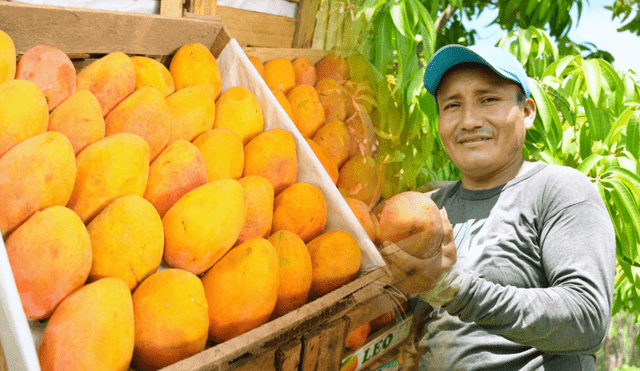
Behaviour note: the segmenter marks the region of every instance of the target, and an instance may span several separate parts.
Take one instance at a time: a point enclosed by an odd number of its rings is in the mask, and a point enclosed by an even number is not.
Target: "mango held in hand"
[[[406,252],[418,258],[427,258],[437,253],[441,248],[443,236],[442,216],[436,205],[428,195],[414,191],[407,191],[397,194],[385,201],[379,220],[380,240],[382,244],[386,242],[396,243]]]
[[[65,136],[56,132],[47,132],[35,136],[17,145],[0,158],[0,230],[4,238],[35,212],[56,205],[65,206],[72,193],[76,176],[76,161],[71,144]]]
[[[202,281],[209,307],[209,338],[218,343],[223,342],[262,325],[267,322],[275,306],[278,297],[279,275],[278,256],[274,247],[270,242],[262,238],[254,238],[235,247],[224,256],[202,277]]]
[[[132,292],[146,277],[156,272],[161,263],[164,244],[164,237],[161,219],[153,206],[145,199],[137,195],[129,195],[117,199],[110,204],[88,224],[87,229],[90,235],[93,254],[91,269],[89,277],[92,282],[105,277],[116,277],[124,281]]]
[[[153,274],[143,281],[132,295],[135,321],[135,344],[133,362],[137,370],[158,370],[204,350],[208,335],[209,323],[208,307],[202,282],[196,275],[181,269],[168,269]]]
[[[83,286],[89,274],[92,255],[91,244],[87,230],[79,217],[74,212],[63,206],[54,206],[37,212],[12,233],[7,240],[7,253],[12,269],[24,311],[28,319],[32,320],[49,318],[57,306],[67,295]]]
[[[91,144],[77,155],[77,179],[67,206],[76,212],[81,217],[85,224],[89,222],[108,205],[116,199],[131,194],[142,196],[146,189],[149,167],[149,146],[145,140],[133,134],[125,133],[120,133],[106,137]]]
[[[116,278],[108,277],[86,285],[74,292],[62,301],[48,322],[43,335],[38,354],[42,371],[73,370],[101,370],[126,371],[131,361],[134,348],[134,315],[131,295],[126,283]]]
[[[163,218],[163,222],[165,237],[164,261],[171,267],[184,269],[198,275],[206,271],[224,255],[235,243],[244,224],[246,211],[246,203],[244,190],[239,181],[231,179],[220,179],[205,184],[187,193],[167,211]]]

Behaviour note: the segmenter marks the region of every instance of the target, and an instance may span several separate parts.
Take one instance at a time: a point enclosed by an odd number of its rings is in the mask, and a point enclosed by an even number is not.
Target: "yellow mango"
[[[200,43],[190,43],[180,47],[171,60],[169,70],[173,78],[176,90],[180,90],[186,87],[196,85],[203,85],[209,88],[214,99],[217,100],[222,90],[222,82],[220,70],[215,57],[207,47]]]
[[[43,133],[47,130],[47,125],[49,118],[49,112],[47,102],[41,90],[35,83],[25,80],[11,80],[4,83],[0,84],[0,157],[13,147],[23,141],[36,135]]]
[[[261,237],[266,238],[270,235],[273,215],[274,195],[273,187],[268,179],[256,175],[243,177],[239,180],[245,191],[245,195],[247,202],[247,208],[244,226],[236,243],[239,244],[255,237]]]
[[[153,87],[159,90],[164,98],[176,91],[172,76],[167,68],[163,64],[156,60],[148,57],[140,56],[132,56],[130,58],[133,63],[135,69],[136,81],[135,89],[137,90],[143,87]]]
[[[48,322],[42,338],[38,354],[42,371],[68,370],[123,371],[128,370],[134,350],[134,315],[131,294],[124,282],[116,278],[108,277],[86,285],[73,293],[63,300]]]
[[[6,81],[12,80],[15,78],[16,70],[16,56],[15,45],[11,37],[7,34],[4,31],[0,30],[0,84]]]
[[[234,244],[237,239],[244,224],[246,212],[246,203],[243,186],[236,180],[230,179],[221,179],[210,182],[195,189],[186,194],[167,211],[163,218],[165,241],[164,261],[171,267],[184,269],[198,275],[206,271],[226,253]]]
[[[96,97],[89,90],[83,90],[75,93],[64,101],[50,113],[48,130],[62,133],[69,139],[76,155],[88,145],[105,137],[105,124],[100,105]]]
[[[64,135],[54,132],[46,132],[29,139],[16,146],[0,158],[0,230],[4,238],[35,212],[56,205],[66,205],[72,193],[77,172],[76,161],[71,144]]]
[[[207,171],[207,178],[209,182],[219,179],[229,178],[238,180],[243,173],[245,155],[241,136],[235,131],[228,128],[219,128],[207,131],[196,138],[193,143],[199,150],[203,156]]]
[[[214,128],[229,128],[235,130],[241,137],[244,145],[264,130],[264,122],[262,108],[256,96],[247,88],[240,86],[234,86],[225,91],[216,102]]]
[[[260,134],[247,144],[244,149],[244,165],[243,176],[259,175],[268,179],[273,185],[275,196],[296,181],[298,173],[297,151],[295,142],[292,134],[283,129],[271,129]]]
[[[169,137],[168,144],[181,139],[191,142],[201,134],[213,128],[215,117],[215,103],[212,95],[209,89],[202,85],[194,85],[182,89],[166,97],[171,116],[171,132]]]
[[[118,198],[131,194],[142,196],[145,191],[148,177],[149,165],[149,146],[145,140],[133,134],[125,133],[112,135],[93,143],[85,148],[77,157],[77,175],[75,184],[67,206],[76,212],[86,224],[88,223],[109,204]]]

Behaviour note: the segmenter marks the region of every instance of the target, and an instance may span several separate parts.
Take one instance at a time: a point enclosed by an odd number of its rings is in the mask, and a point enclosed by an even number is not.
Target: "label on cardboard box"
[[[360,369],[377,356],[381,354],[388,349],[392,348],[407,338],[410,332],[413,316],[408,316],[405,320],[388,331],[382,334],[363,346],[355,352],[343,359],[340,371],[356,371]]]

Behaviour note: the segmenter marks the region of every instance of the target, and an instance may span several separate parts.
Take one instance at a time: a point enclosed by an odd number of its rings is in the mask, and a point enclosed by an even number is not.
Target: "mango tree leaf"
[[[612,177],[617,179],[623,182],[631,191],[637,203],[640,199],[640,177],[630,170],[620,166],[613,166],[606,168],[606,170],[601,176],[604,178]]]
[[[524,29],[526,30],[521,30],[518,34],[518,39],[519,49],[518,58],[521,64],[524,66],[529,58],[530,51],[531,53],[532,40],[531,31]]]
[[[408,104],[416,97],[417,97],[420,92],[423,88],[424,75],[426,66],[424,66],[414,72],[410,79],[406,92],[406,103]]]
[[[409,22],[407,14],[406,1],[394,0],[390,8],[390,14],[394,24],[399,33],[405,37],[415,39],[415,36],[412,30],[412,26]]]
[[[569,55],[555,61],[548,66],[543,73],[543,76],[549,76],[553,75],[554,76],[559,77],[565,74],[565,70],[569,67],[570,64],[576,60],[577,56]]]
[[[592,154],[586,158],[578,165],[576,169],[580,171],[584,174],[588,176],[591,172],[591,171],[594,167],[603,157],[602,155],[595,153],[593,154]]]
[[[590,124],[592,138],[596,141],[600,140],[604,140],[609,130],[608,130],[610,126],[603,113],[601,109],[597,108],[595,104],[590,97],[582,97],[582,104],[584,108],[587,119]]]
[[[614,188],[610,192],[616,208],[620,214],[623,225],[624,235],[629,245],[623,247],[624,255],[635,261],[638,254],[637,236],[640,235],[640,210],[632,194],[625,184],[613,177],[602,179],[603,183],[607,183]]]
[[[636,110],[630,118],[627,124],[626,137],[626,148],[636,159],[640,161],[640,110]]]
[[[582,68],[588,94],[594,102],[599,102],[602,89],[601,76],[601,69],[597,59],[591,59],[587,60],[582,60]]]
[[[384,14],[378,19],[376,19],[375,23],[376,37],[374,38],[374,42],[373,65],[378,66],[379,71],[383,74],[386,74],[386,68],[390,55],[391,57],[392,49],[390,48],[394,35],[394,31],[393,22],[389,14]]]
[[[545,135],[545,141],[554,155],[557,151],[558,145],[562,136],[562,128],[560,119],[557,111],[550,99],[548,95],[535,79],[529,79],[531,95],[536,103],[539,120],[535,120],[541,122],[542,126],[542,131]]]
[[[620,136],[624,131],[627,127],[629,120],[637,109],[638,108],[633,106],[628,108],[620,114],[611,128],[604,141],[605,145],[609,146],[609,147],[619,140]]]
[[[607,85],[606,89],[605,94],[615,96],[615,111],[619,113],[622,109],[622,103],[624,99],[625,93],[624,88],[624,84],[622,80],[611,65],[606,61],[602,59],[595,59],[599,65],[602,76]]]
[[[585,159],[589,157],[592,153],[592,136],[589,122],[585,122],[582,126],[579,131],[580,147],[580,157]]]

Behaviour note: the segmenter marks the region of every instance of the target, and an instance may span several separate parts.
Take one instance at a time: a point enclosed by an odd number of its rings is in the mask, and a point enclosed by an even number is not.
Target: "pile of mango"
[[[42,370],[159,369],[237,336],[285,314],[353,280],[358,274],[362,254],[355,238],[343,230],[326,231],[327,205],[323,191],[314,184],[297,181],[298,153],[292,134],[283,129],[265,130],[261,104],[251,91],[238,85],[222,92],[222,77],[216,59],[204,44],[184,44],[165,66],[153,58],[111,52],[78,71],[64,51],[43,44],[18,57],[11,37],[0,31],[0,228],[24,311],[29,320],[48,320],[38,352]],[[349,120],[363,120],[367,112],[361,111],[327,121],[324,107],[315,105],[319,120],[303,132],[333,156],[330,148],[349,145],[349,156],[341,154],[341,170],[354,158],[364,167],[361,144],[373,151],[373,141],[359,140],[355,157]],[[287,95],[297,126],[305,115],[300,98],[316,92],[317,87],[292,87]],[[340,145],[335,145],[335,132],[342,132]]]

